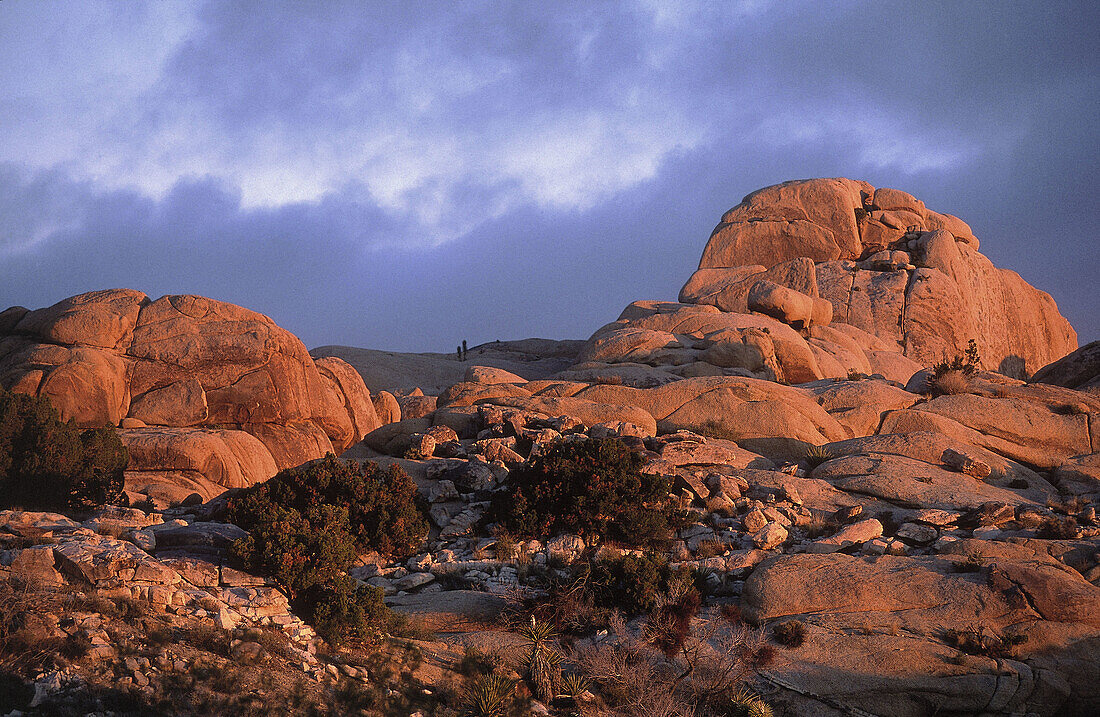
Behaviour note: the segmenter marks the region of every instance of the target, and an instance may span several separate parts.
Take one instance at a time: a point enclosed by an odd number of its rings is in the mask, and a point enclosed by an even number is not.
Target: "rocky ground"
[[[965,222],[930,210],[910,195],[847,180],[811,180],[760,190],[724,215],[678,302],[636,302],[585,342],[528,341],[473,347],[465,363],[452,355],[406,355],[327,346],[310,354],[265,317],[204,299],[101,292],[33,313],[13,308],[0,316],[0,381],[15,390],[57,397],[66,419],[117,424],[131,453],[127,496],[145,508],[111,508],[81,517],[6,511],[0,515],[3,575],[17,597],[51,601],[40,629],[50,640],[79,643],[65,673],[47,672],[35,682],[39,703],[75,684],[106,699],[179,701],[168,675],[188,675],[194,696],[247,713],[242,694],[278,695],[333,712],[458,714],[471,663],[490,653],[502,669],[523,672],[523,641],[514,633],[516,607],[593,555],[622,554],[621,545],[575,535],[506,536],[485,523],[489,502],[519,468],[559,443],[618,437],[644,458],[644,471],[673,479],[672,501],[688,516],[662,551],[674,566],[694,569],[707,593],[699,625],[716,625],[719,614],[781,648],[743,674],[744,684],[784,715],[1088,715],[1100,712],[1100,367],[1096,343],[1082,348],[1049,297],[989,263]],[[234,569],[224,551],[244,531],[220,520],[225,490],[245,487],[332,450],[350,460],[397,464],[413,478],[428,506],[431,529],[417,554],[399,561],[363,554],[348,574],[383,591],[388,605],[416,620],[410,633],[371,650],[329,651],[289,610],[285,596],[263,579]],[[194,674],[196,661],[254,680],[260,663],[276,683],[217,688]],[[637,622],[562,647],[579,667],[586,648],[622,644],[643,627]],[[527,711],[602,714],[596,701],[530,702]],[[386,683],[388,707],[355,695]],[[684,714],[653,705],[637,714]],[[176,630],[163,645],[145,638]]]

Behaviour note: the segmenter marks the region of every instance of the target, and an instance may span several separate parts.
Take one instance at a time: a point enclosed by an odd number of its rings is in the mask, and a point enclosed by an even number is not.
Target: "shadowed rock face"
[[[228,487],[246,486],[269,477],[277,470],[347,448],[379,425],[369,394],[357,372],[338,358],[312,359],[299,339],[261,314],[234,305],[197,296],[166,296],[154,301],[139,291],[119,289],[85,293],[40,310],[10,309],[0,315],[0,383],[13,391],[49,397],[64,419],[83,427],[121,425],[123,440],[132,447],[131,484],[171,500],[177,485],[209,497]]]
[[[1093,393],[1100,393],[1100,340],[1088,344],[1039,370],[1033,377],[1033,381],[1086,391]]]
[[[582,352],[579,362],[644,364],[685,376],[737,374],[796,383],[857,373],[879,373],[903,383],[909,369],[962,353],[970,339],[975,339],[984,367],[1020,379],[1076,348],[1077,336],[1049,295],[1030,286],[1015,272],[999,269],[978,251],[979,243],[963,220],[933,211],[909,194],[843,178],[793,181],[755,191],[723,216],[706,245],[698,268],[681,290],[678,303],[634,302],[616,322],[599,329]],[[749,330],[769,333],[769,342],[752,336]]]

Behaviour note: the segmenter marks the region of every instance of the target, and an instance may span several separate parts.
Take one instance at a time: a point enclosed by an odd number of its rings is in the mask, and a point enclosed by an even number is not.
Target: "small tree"
[[[113,426],[82,431],[70,423],[62,422],[48,398],[12,393],[0,388],[0,508],[27,507],[82,510],[116,501],[121,497],[128,454]]]
[[[373,464],[343,463],[330,454],[318,462],[281,472],[265,483],[238,493],[228,501],[228,518],[250,532],[232,546],[231,555],[245,567],[273,577],[322,637],[335,645],[347,639],[365,639],[386,626],[392,616],[382,602],[382,591],[358,585],[345,573],[359,552],[374,550],[392,555],[405,555],[414,551],[428,530],[414,483],[396,467],[386,471]]]
[[[510,490],[496,493],[490,511],[490,517],[517,535],[542,537],[566,533],[576,533],[589,538],[609,538],[630,545],[656,544],[668,538],[672,510],[669,504],[670,481],[668,477],[640,472],[645,460],[616,437],[575,442],[561,442],[514,470],[509,477]]]

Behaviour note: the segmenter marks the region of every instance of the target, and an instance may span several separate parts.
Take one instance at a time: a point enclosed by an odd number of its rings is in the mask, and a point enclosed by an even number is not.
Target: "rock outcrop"
[[[1037,371],[1032,378],[1033,381],[1100,394],[1100,341],[1095,341],[1084,346]]]
[[[878,373],[900,382],[911,368],[963,353],[970,338],[976,340],[983,367],[1021,379],[1075,349],[1077,336],[1049,295],[1032,287],[1012,271],[998,269],[978,251],[979,244],[968,224],[955,217],[933,211],[907,193],[846,179],[817,179],[788,182],[754,192],[723,216],[705,248],[698,269],[680,291],[679,304],[635,301],[617,320],[594,333],[578,359],[580,365],[635,363],[683,376],[738,374],[796,383],[857,373]]]
[[[166,296],[154,301],[139,291],[119,289],[84,293],[35,312],[16,307],[0,313],[0,384],[14,391],[49,397],[63,418],[83,427],[118,425],[132,455],[127,488],[171,502],[194,492],[207,499],[227,488],[253,484],[287,468],[333,451],[342,452],[380,424],[370,395],[357,372],[337,357],[313,359],[299,339],[260,313],[199,296]]]

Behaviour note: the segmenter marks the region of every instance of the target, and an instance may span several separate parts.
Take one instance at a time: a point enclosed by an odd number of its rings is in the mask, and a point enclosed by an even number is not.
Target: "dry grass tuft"
[[[949,370],[940,375],[932,378],[930,383],[933,395],[957,395],[969,393],[972,387],[971,379],[963,371],[957,370]]]

